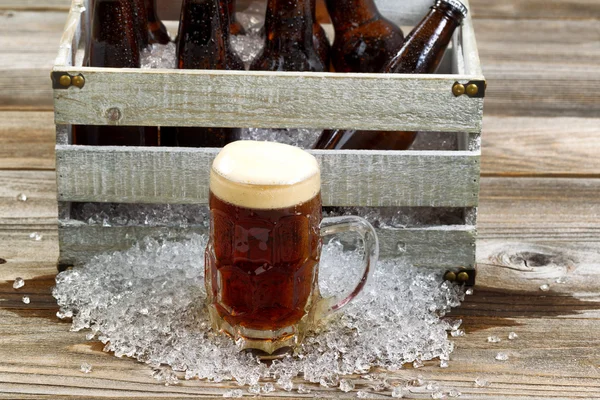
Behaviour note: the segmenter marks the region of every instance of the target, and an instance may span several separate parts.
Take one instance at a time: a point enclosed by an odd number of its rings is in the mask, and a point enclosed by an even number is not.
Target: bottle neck
[[[313,43],[312,34],[314,19],[312,0],[268,0],[268,4],[265,22],[266,46],[271,49],[277,49],[293,47],[307,48],[314,47]]]
[[[159,21],[158,15],[156,9],[156,0],[145,0],[146,10],[147,8],[148,21],[151,22],[155,22]]]
[[[179,39],[177,53],[177,57],[180,69],[225,69],[229,59],[230,45],[230,38],[229,15],[227,7],[223,0],[184,0],[179,31]]]
[[[462,23],[463,16],[450,10],[439,7],[432,7],[431,9],[421,22],[413,29],[407,37],[404,44],[399,52],[388,66],[385,72],[402,73],[433,73],[437,68],[456,28]]]
[[[355,26],[363,25],[371,21],[381,18],[381,16],[373,0],[326,0],[326,5],[336,31],[338,27]]]
[[[127,0],[95,0],[92,28],[88,51],[89,57],[89,65],[93,67],[140,68],[140,60],[136,34],[136,26],[131,2]]]

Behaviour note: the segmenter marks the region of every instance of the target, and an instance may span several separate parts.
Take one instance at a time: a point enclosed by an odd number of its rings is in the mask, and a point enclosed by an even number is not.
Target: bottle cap
[[[468,9],[466,7],[461,1],[457,0],[437,0],[434,5],[434,6],[438,6],[442,4],[445,4],[450,6],[465,17],[466,17],[468,13]]]

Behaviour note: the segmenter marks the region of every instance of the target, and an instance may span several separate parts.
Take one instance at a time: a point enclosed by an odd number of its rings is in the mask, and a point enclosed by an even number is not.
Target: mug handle
[[[321,307],[322,312],[327,315],[337,312],[350,303],[362,290],[367,282],[372,276],[379,254],[379,247],[378,238],[375,230],[371,224],[363,218],[356,216],[340,216],[340,217],[323,218],[320,226],[321,232],[321,237],[347,232],[355,232],[359,234],[363,240],[365,253],[363,259],[363,265],[364,271],[358,285],[349,293],[342,294],[331,298],[323,299]]]

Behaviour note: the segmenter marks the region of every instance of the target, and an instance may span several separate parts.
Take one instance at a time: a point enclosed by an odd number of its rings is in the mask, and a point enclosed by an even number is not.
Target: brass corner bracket
[[[51,72],[51,78],[53,85],[53,89],[67,89],[72,86],[77,87],[81,89],[85,86],[85,78],[81,73],[77,75],[72,75],[68,73],[64,72],[56,71]]]
[[[455,97],[466,95],[471,98],[481,98],[485,97],[485,93],[487,85],[486,81],[480,80],[474,80],[467,83],[463,84],[457,81],[453,84],[452,91]]]

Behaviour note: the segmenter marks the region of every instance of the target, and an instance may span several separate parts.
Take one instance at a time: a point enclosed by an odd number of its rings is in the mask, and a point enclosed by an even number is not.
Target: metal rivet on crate
[[[110,121],[115,122],[119,121],[120,120],[122,115],[120,110],[118,108],[114,107],[107,110],[107,117]]]
[[[72,78],[72,84],[77,87],[82,89],[85,84],[85,78],[81,75],[79,75]]]
[[[459,83],[455,83],[453,87],[453,94],[458,97],[459,96],[463,95],[465,92],[465,88],[463,84]]]
[[[68,75],[64,74],[66,75],[62,75],[59,79],[59,82],[61,86],[66,87],[70,86],[72,82],[72,78]]]
[[[477,85],[473,84],[469,84],[466,88],[466,92],[468,96],[475,96],[478,94],[479,90]]]
[[[457,277],[457,281],[460,282],[465,282],[469,280],[469,275],[467,272],[463,271],[463,272],[458,273]]]
[[[456,281],[457,276],[456,275],[454,272],[450,271],[447,271],[444,277],[445,280],[452,282]]]

